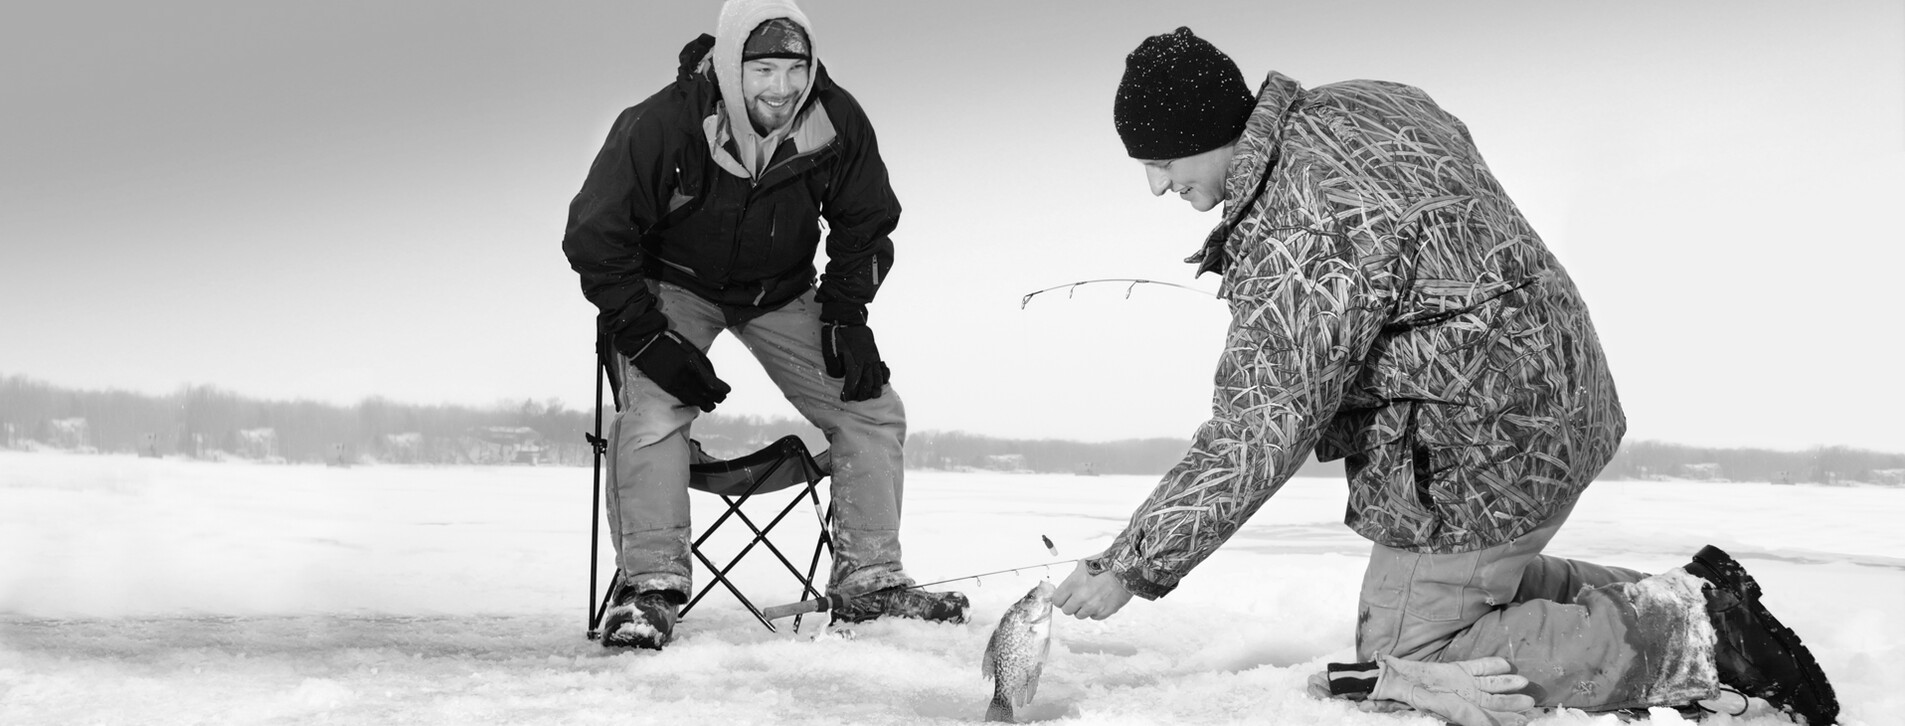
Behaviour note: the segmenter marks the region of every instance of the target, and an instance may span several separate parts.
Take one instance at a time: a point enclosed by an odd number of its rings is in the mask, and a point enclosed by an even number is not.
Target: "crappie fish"
[[[1053,584],[1042,581],[1007,610],[989,641],[982,665],[982,675],[995,681],[994,695],[985,718],[990,722],[1014,722],[1016,708],[1028,704],[1033,698],[1050,646]]]

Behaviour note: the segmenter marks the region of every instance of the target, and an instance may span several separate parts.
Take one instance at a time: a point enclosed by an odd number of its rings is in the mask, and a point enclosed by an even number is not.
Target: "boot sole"
[[[1804,687],[1796,690],[1816,694],[1829,710],[1821,713],[1810,713],[1799,708],[1796,702],[1779,703],[1765,696],[1760,696],[1777,707],[1805,717],[1808,726],[1820,726],[1835,723],[1838,710],[1836,694],[1822,668],[1797,634],[1778,620],[1755,598],[1748,601],[1753,613],[1769,636],[1793,658],[1798,667]]]
[[[601,642],[605,649],[642,649],[659,651],[663,649],[664,644],[656,642],[650,639],[636,637],[628,639],[618,639],[604,637]]]
[[[1760,601],[1761,590],[1757,582],[1738,561],[1716,547],[1708,545],[1693,558],[1716,573],[1732,579],[1733,588],[1748,595],[1741,602],[1749,607],[1754,617],[1772,639],[1792,657],[1798,666],[1805,688],[1799,689],[1818,694],[1827,710],[1821,713],[1806,713],[1792,703],[1781,703],[1761,694],[1749,694],[1766,700],[1777,708],[1805,717],[1808,726],[1821,726],[1834,723],[1839,709],[1835,691],[1818,663],[1798,635],[1774,616]]]

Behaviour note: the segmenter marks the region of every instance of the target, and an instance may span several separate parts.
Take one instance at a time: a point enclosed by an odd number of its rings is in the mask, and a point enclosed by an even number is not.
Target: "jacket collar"
[[[728,105],[721,104],[702,123],[704,136],[708,142],[710,155],[722,169],[738,177],[754,180],[758,183],[767,170],[767,161],[772,155],[772,149],[791,141],[795,146],[795,158],[812,153],[828,145],[836,137],[836,130],[824,108],[818,103],[804,110],[790,122],[790,127],[765,139],[755,136],[755,143],[773,142],[775,147],[755,146],[755,153],[749,153],[732,134]],[[761,169],[752,169],[740,160],[744,157],[759,156]],[[744,120],[738,125],[751,130],[751,124]]]
[[[1267,184],[1278,161],[1290,114],[1306,94],[1298,82],[1278,72],[1269,73],[1259,90],[1257,102],[1248,119],[1226,174],[1226,200],[1224,218],[1207,237],[1202,247],[1184,261],[1198,266],[1194,277],[1209,272],[1222,273],[1228,263],[1224,248],[1230,234],[1254,206]]]

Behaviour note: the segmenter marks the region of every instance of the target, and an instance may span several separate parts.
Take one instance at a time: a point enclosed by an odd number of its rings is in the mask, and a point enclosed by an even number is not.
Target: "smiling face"
[[[1208,211],[1224,201],[1226,195],[1224,181],[1237,145],[1233,142],[1212,150],[1191,156],[1168,160],[1141,160],[1152,192],[1160,196],[1169,191],[1177,194],[1199,212]]]
[[[743,62],[741,75],[742,95],[749,116],[757,132],[766,135],[786,125],[793,117],[796,105],[810,81],[810,64],[808,60],[795,58],[762,58]]]

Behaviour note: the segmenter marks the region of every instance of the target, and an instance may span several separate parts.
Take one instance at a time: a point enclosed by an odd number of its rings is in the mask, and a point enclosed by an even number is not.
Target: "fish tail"
[[[995,694],[988,709],[986,717],[986,722],[1003,722],[1010,723],[1015,722],[1013,707],[1001,694]]]

